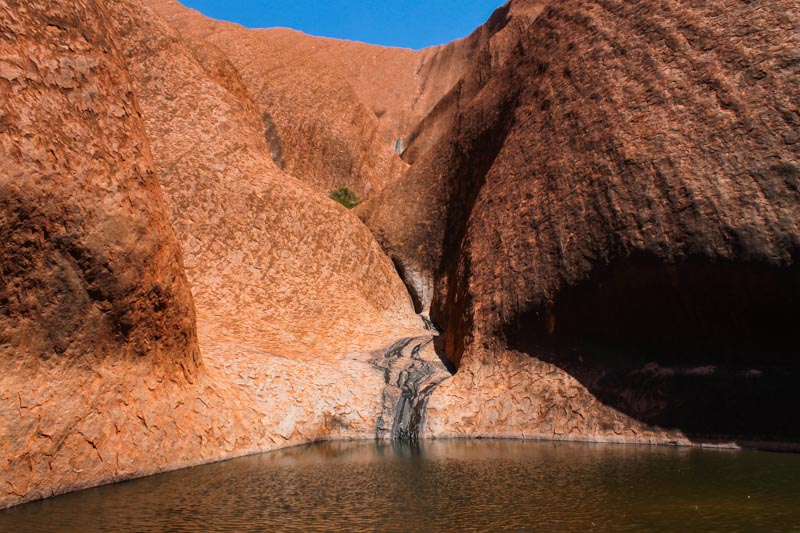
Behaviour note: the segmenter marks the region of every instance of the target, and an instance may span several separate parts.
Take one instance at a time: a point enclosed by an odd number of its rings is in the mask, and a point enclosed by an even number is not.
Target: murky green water
[[[432,441],[416,446],[367,443],[335,443],[302,447],[215,464],[80,492],[0,512],[0,531],[305,531],[312,530],[447,531],[651,531],[800,531],[800,455],[759,452],[712,451],[626,446],[481,440],[477,441]]]

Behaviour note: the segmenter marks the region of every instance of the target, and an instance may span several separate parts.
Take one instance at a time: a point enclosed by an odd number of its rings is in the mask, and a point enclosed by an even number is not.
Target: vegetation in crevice
[[[329,192],[329,197],[349,209],[353,208],[362,202],[355,192],[346,187],[339,187]]]

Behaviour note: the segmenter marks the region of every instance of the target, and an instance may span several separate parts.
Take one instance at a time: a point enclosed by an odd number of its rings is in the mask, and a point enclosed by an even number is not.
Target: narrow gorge
[[[791,407],[800,372],[794,329],[800,290],[800,11],[795,0],[689,2],[684,0],[509,0],[466,39],[418,51],[313,37],[288,29],[256,30],[207,18],[173,0],[0,0],[0,439],[0,508],[105,483],[316,441],[482,437],[787,449],[800,447],[800,414]],[[364,200],[350,211],[328,196],[343,186]]]

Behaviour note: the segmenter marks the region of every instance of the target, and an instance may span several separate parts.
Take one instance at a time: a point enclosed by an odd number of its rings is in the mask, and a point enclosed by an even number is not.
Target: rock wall
[[[113,389],[118,382],[128,380],[169,381],[180,387],[196,382],[203,369],[194,325],[194,308],[177,243],[166,214],[137,102],[111,33],[105,9],[93,0],[40,4],[13,1],[0,6],[0,178],[0,362],[0,447],[3,452],[1,500],[48,494],[61,484],[80,483],[84,477],[108,476],[114,469],[114,451],[99,451],[99,434],[118,433],[124,424],[100,419],[98,405],[127,400]]]
[[[186,267],[198,308],[201,335],[211,331],[230,342],[240,342],[268,353],[308,358],[335,356],[362,349],[379,349],[394,341],[396,331],[421,329],[405,288],[369,231],[349,211],[280,170],[271,159],[260,112],[241,88],[235,69],[219,77],[221,60],[200,62],[192,49],[159,16],[135,2],[118,1],[110,8],[121,45],[130,54],[129,69],[138,95],[170,215],[185,254]]]
[[[252,30],[209,20],[171,0],[0,2],[0,234],[2,238],[0,310],[0,444],[0,507],[101,483],[323,439],[485,436],[683,444],[766,442],[784,446],[799,439],[800,415],[787,410],[798,375],[792,320],[800,292],[799,16],[792,1],[701,3],[606,0],[511,0],[466,40],[417,52],[314,38],[286,30]],[[326,197],[328,190],[344,184],[368,199],[353,214]],[[443,332],[433,336],[430,318]]]
[[[376,437],[381,417],[394,408],[386,400],[384,370],[371,362],[399,338],[426,334],[400,279],[370,234],[353,214],[279,170],[271,160],[258,111],[227,60],[212,47],[190,48],[163,20],[137,3],[122,1],[107,4],[58,2],[41,9],[15,5],[2,12],[3,30],[14,38],[3,42],[3,241],[3,281],[1,326],[2,379],[0,446],[7,461],[0,466],[0,507],[98,484],[321,439]],[[198,308],[197,321],[187,276]],[[175,232],[183,248],[185,271]]]
[[[797,43],[798,13],[792,2],[749,3],[721,2],[688,6],[679,2],[549,2],[513,46],[506,65],[493,70],[478,95],[463,98],[438,144],[419,155],[405,180],[387,189],[361,211],[391,256],[414,267],[415,275],[428,280],[432,319],[444,330],[447,356],[477,377],[461,375],[434,392],[430,404],[473,405],[430,426],[433,433],[525,435],[550,432],[535,415],[511,431],[503,416],[492,422],[478,412],[478,404],[456,389],[457,380],[472,390],[494,387],[498,376],[520,365],[516,353],[529,354],[531,369],[550,363],[554,377],[566,371],[603,403],[596,409],[621,411],[637,422],[681,430],[698,440],[723,438],[796,439],[796,415],[776,416],[791,399],[791,385],[797,373],[790,323],[798,293],[798,174]],[[549,394],[546,381],[504,376],[508,390],[495,399],[500,403]],[[563,422],[583,427],[573,433],[598,433],[583,418],[597,410],[588,403],[577,415],[570,412],[564,391],[549,400]],[[445,422],[473,412],[478,418],[460,425]]]
[[[364,198],[373,196],[404,175],[408,168],[404,151],[420,133],[415,131],[418,125],[460,81],[474,54],[486,52],[485,60],[494,63],[503,62],[505,48],[498,43],[523,29],[529,17],[526,9],[514,9],[515,18],[508,29],[504,19],[480,28],[471,36],[447,45],[416,51],[398,48],[388,48],[341,40],[313,37],[288,29],[248,30],[234,24],[211,20],[173,0],[146,0],[147,4],[172,25],[193,48],[213,47],[224,52],[240,74],[253,100],[275,129],[275,145],[279,139],[286,172],[326,194],[336,186],[348,186]]]
[[[283,170],[321,192],[327,193],[337,187],[346,186],[363,198],[382,187],[383,182],[404,170],[406,166],[392,149],[392,142],[380,129],[376,112],[393,106],[364,99],[356,92],[340,62],[330,59],[332,49],[337,48],[327,40],[314,38],[289,30],[247,30],[237,25],[212,20],[182,6],[174,0],[147,0],[147,4],[168,21],[195,50],[214,47],[222,51],[236,69],[253,101],[261,111],[260,116],[271,135],[270,144],[274,151],[280,146],[280,162]],[[356,46],[349,49],[352,64],[381,48]],[[414,55],[393,62],[402,71],[409,72]]]

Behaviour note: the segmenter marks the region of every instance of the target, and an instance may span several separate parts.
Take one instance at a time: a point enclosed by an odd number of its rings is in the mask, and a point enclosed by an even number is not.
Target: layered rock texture
[[[245,92],[236,92],[237,77],[224,77],[202,63],[171,27],[142,5],[131,2],[63,2],[40,7],[20,4],[3,7],[3,201],[2,386],[2,501],[5,505],[108,481],[319,439],[374,436],[384,409],[385,372],[372,363],[376,353],[402,338],[428,334],[392,264],[357,217],[278,169],[269,154],[263,124]]]
[[[447,357],[464,369],[434,394],[432,407],[445,414],[430,417],[431,434],[469,434],[479,427],[491,434],[550,433],[552,408],[563,409],[556,433],[592,438],[617,425],[596,409],[574,409],[570,383],[532,377],[563,369],[604,404],[647,424],[679,429],[696,440],[726,436],[797,440],[800,418],[780,407],[791,402],[791,383],[797,379],[792,323],[800,290],[798,164],[798,8],[792,1],[757,6],[737,1],[702,4],[600,1],[543,3],[538,17],[517,42],[505,66],[469,69],[461,85],[483,88],[461,92],[449,129],[417,160],[405,180],[389,187],[365,209],[365,217],[390,253],[416,265],[416,277],[431,280],[431,317],[445,332]],[[640,438],[638,427],[627,426],[620,437]],[[521,354],[537,357],[518,375]],[[420,200],[400,204],[398,197]]]
[[[417,52],[311,37],[289,30],[251,30],[206,18],[172,0],[58,0],[42,3],[0,0],[0,444],[0,507],[118,479],[321,439],[482,436],[689,444],[758,442],[787,447],[800,440],[800,415],[790,409],[798,376],[793,328],[800,288],[800,11],[795,2],[511,0],[469,38]],[[328,199],[327,192],[344,185],[367,200],[352,213]]]

